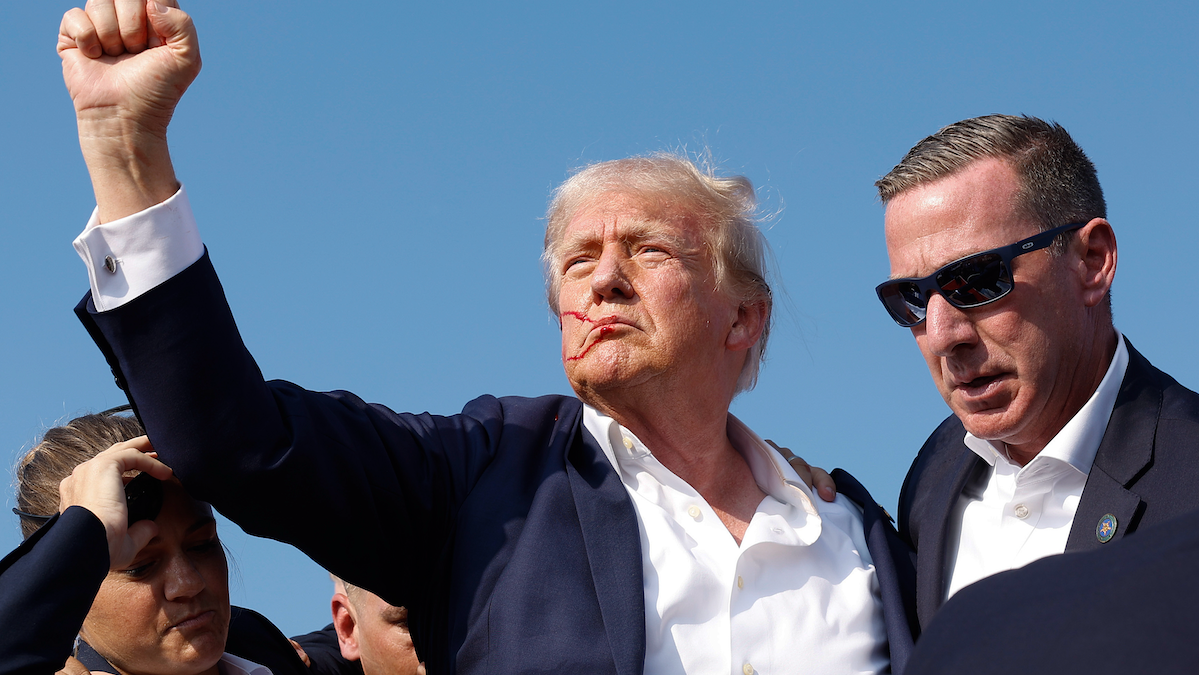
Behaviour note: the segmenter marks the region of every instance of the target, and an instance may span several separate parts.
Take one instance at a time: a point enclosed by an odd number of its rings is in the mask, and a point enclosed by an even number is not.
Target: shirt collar
[[[779,501],[796,507],[811,517],[806,519],[812,529],[810,539],[814,542],[820,531],[819,509],[811,491],[794,470],[780,455],[739,419],[728,413],[727,432],[731,443],[745,458],[757,485],[765,492]],[[652,454],[636,436],[613,419],[589,405],[584,404],[583,422],[585,427],[599,443],[605,455],[620,475],[622,466],[647,457]],[[808,537],[801,531],[799,536],[809,544]]]
[[[266,667],[245,659],[225,652],[218,664],[218,669],[221,675],[272,675],[270,669]]]
[[[1117,348],[1103,379],[1088,401],[1029,464],[1053,462],[1068,465],[1084,475],[1088,475],[1112,413],[1128,364],[1128,351],[1121,333],[1116,330]],[[1008,462],[1006,451],[1001,442],[995,443],[977,437],[966,431],[964,442],[967,447],[993,467],[1000,458]]]

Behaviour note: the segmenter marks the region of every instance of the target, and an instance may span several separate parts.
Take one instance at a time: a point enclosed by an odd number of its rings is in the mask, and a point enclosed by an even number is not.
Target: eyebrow
[[[622,226],[622,232],[618,239],[622,242],[627,243],[648,240],[659,240],[669,244],[678,249],[689,249],[686,245],[687,239],[679,234],[667,232],[665,226],[668,222],[656,219],[647,219],[628,222]],[[575,251],[592,246],[600,240],[592,231],[564,236],[558,247],[559,254],[569,251]]]
[[[211,516],[207,516],[199,519],[190,526],[189,526],[185,532],[187,534],[191,534],[205,528],[210,525],[215,525],[215,518]]]
[[[407,624],[408,612],[405,607],[389,606],[380,613],[383,620],[394,624],[403,622]]]

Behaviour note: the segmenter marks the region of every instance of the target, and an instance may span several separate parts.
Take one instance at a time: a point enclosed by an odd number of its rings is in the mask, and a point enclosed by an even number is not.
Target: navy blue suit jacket
[[[962,590],[947,602],[920,639],[910,662],[909,675],[1060,675],[1066,672],[1091,675],[1126,675],[1131,673],[1188,674],[1199,672],[1199,618],[1199,585],[1196,581],[1195,561],[1199,556],[1199,511],[1142,529],[1134,535],[1097,550],[1048,557],[1021,568],[988,577]]]
[[[209,502],[250,533],[291,543],[338,576],[409,609],[411,636],[430,672],[496,673],[501,672],[642,673],[646,642],[640,537],[634,508],[616,472],[582,424],[582,404],[573,397],[509,398],[479,397],[454,416],[397,413],[344,392],[314,393],[283,381],[266,382],[242,342],[207,254],[184,272],[119,309],[97,314],[86,296],[77,310],[130,397],[162,459],[174,469],[194,496]],[[862,489],[871,554],[878,567],[894,669],[901,670],[912,642],[910,592],[915,577],[908,548],[889,529],[882,512]]]
[[[75,638],[108,571],[108,546],[104,525],[91,513],[82,507],[72,507],[40,528],[0,562],[0,675],[48,675],[59,670],[74,650]],[[312,652],[314,668],[308,669],[279,629],[254,611],[233,606],[225,651],[269,667],[274,675],[361,675],[359,664],[345,661],[327,645],[327,630],[299,638]],[[115,673],[119,672],[84,644],[77,655],[90,670]]]
[[[1199,508],[1199,396],[1156,368],[1127,342],[1129,362],[1114,408],[1081,497],[1067,543],[1066,552],[1093,550],[1104,546],[1096,537],[1095,528],[1106,513],[1118,521],[1114,541],[1141,527],[1173,518]],[[923,445],[905,480],[900,499],[899,532],[917,551],[917,606],[920,626],[926,626],[943,603],[946,586],[948,548],[954,507],[969,479],[988,468],[985,462],[963,444],[965,430],[956,416],[949,416]]]

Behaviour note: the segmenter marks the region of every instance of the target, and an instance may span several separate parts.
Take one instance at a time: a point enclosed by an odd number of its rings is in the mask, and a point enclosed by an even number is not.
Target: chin
[[[969,409],[959,406],[952,406],[953,411],[968,432],[979,438],[991,441],[998,441],[1010,437],[1015,430],[1016,426],[1012,420],[1018,421],[1019,417],[1010,405],[980,410]]]

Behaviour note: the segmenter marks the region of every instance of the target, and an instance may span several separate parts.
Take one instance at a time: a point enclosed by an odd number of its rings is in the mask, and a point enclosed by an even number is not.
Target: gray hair
[[[1033,117],[994,114],[965,120],[947,126],[916,144],[890,172],[875,183],[884,204],[906,191],[954,174],[979,159],[996,158],[1008,162],[1016,172],[1020,183],[1017,199],[1020,207],[1037,221],[1042,232],[1064,224],[1106,217],[1106,205],[1094,165],[1062,126]],[[1064,238],[1059,238],[1052,250],[1056,255],[1064,250]]]
[[[542,260],[545,273],[548,303],[555,316],[559,314],[558,300],[560,257],[559,246],[568,224],[580,208],[607,194],[629,195],[693,216],[704,225],[704,237],[713,264],[717,289],[743,304],[766,303],[767,318],[760,338],[750,351],[737,383],[737,392],[751,390],[756,383],[760,364],[763,360],[771,323],[772,295],[766,274],[768,245],[758,226],[757,200],[751,181],[742,176],[719,176],[707,165],[701,167],[685,156],[671,153],[657,153],[650,155],[596,163],[579,170],[554,191],[547,212],[547,225]]]

